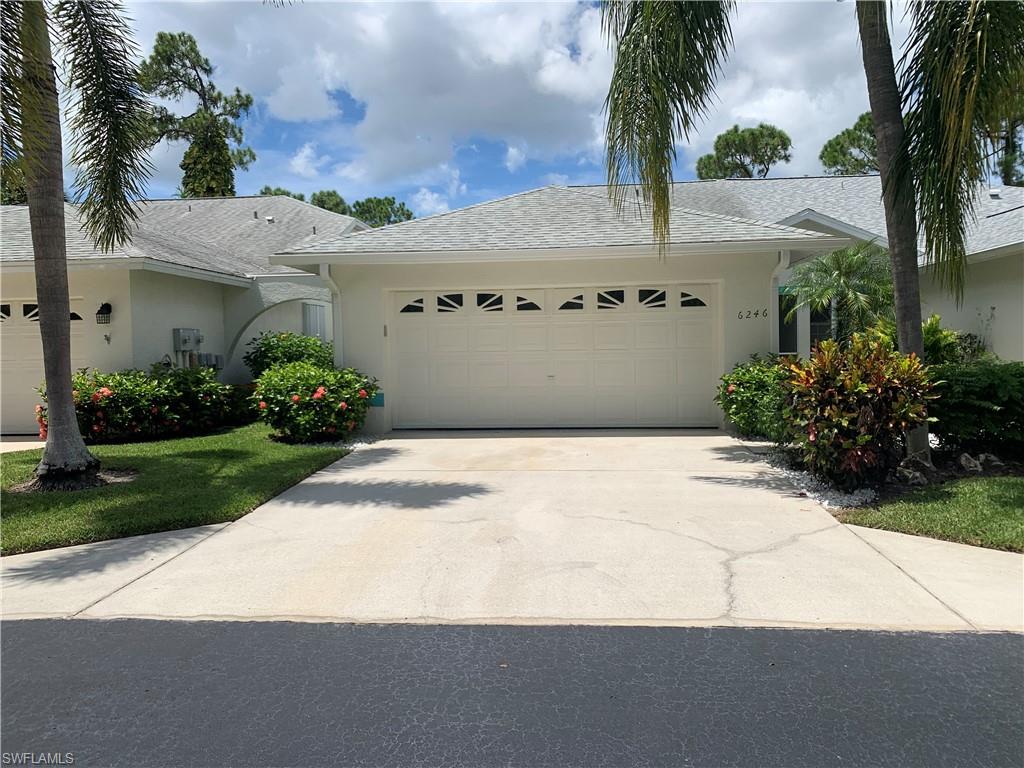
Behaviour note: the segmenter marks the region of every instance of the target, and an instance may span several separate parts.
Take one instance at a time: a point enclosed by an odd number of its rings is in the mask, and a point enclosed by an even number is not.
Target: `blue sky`
[[[246,140],[258,157],[249,170],[236,173],[237,194],[255,194],[265,183],[308,193],[335,188],[349,201],[370,195],[395,195],[423,216],[550,183],[600,183],[603,179],[602,109],[612,61],[593,3],[303,3],[279,8],[260,2],[129,3],[140,50],[148,54],[157,31],[189,31],[216,68],[216,82],[223,91],[239,87],[255,96],[256,106],[245,122]],[[775,175],[819,174],[818,151],[825,140],[853,122],[867,105],[852,3],[820,2],[741,2],[734,22],[735,50],[720,81],[718,102],[698,132],[679,148],[677,179],[693,178],[695,158],[708,150],[716,134],[734,123],[749,126],[763,120],[782,126],[794,139],[794,162],[775,171]],[[159,146],[152,156],[157,169],[148,189],[150,196],[173,196],[180,179],[181,143]]]

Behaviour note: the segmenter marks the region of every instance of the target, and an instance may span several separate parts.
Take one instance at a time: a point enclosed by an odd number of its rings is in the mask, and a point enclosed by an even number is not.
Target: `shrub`
[[[341,439],[362,426],[367,415],[370,399],[376,391],[376,383],[354,369],[323,368],[308,362],[294,362],[269,368],[258,380],[253,396],[262,418],[286,439],[299,442]]]
[[[722,410],[727,420],[744,436],[766,438],[780,443],[786,438],[787,430],[783,415],[786,392],[783,384],[789,375],[785,359],[776,357],[762,358],[755,355],[749,362],[739,364],[733,370],[722,377],[715,400]]]
[[[217,381],[216,372],[209,368],[181,369],[155,366],[149,374],[135,369],[112,373],[83,369],[73,374],[73,392],[79,428],[85,438],[94,442],[116,441],[199,434],[212,431],[231,423],[231,406],[232,388]],[[46,416],[45,405],[36,410],[42,434],[46,434]]]
[[[932,395],[927,370],[916,356],[900,355],[883,341],[855,334],[845,350],[831,340],[820,343],[806,362],[790,362],[791,375],[785,385],[790,397],[785,412],[793,441],[798,445],[803,462],[809,470],[845,488],[855,487],[873,479],[881,479],[901,458],[904,432],[924,423],[927,419],[926,406]]]
[[[265,331],[245,345],[250,348],[243,357],[243,361],[251,372],[254,379],[258,379],[265,371],[274,366],[297,362],[307,362],[319,367],[330,369],[334,367],[333,346],[315,337],[289,332],[279,332]]]
[[[941,316],[934,314],[922,323],[924,362],[929,365],[937,365],[968,362],[986,356],[984,341],[975,335],[941,327]],[[886,341],[893,349],[898,348],[896,324],[890,320],[883,320],[870,330],[871,337]]]
[[[990,359],[966,364],[952,364],[933,367],[931,374],[936,381],[936,393],[940,397],[929,408],[929,413],[935,420],[932,429],[943,445],[967,450],[1006,451],[1016,454],[1024,453],[1024,362],[1001,363]]]

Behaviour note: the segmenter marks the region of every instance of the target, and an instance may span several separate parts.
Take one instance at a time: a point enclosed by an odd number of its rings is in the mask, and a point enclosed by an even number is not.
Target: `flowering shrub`
[[[238,399],[231,387],[217,381],[215,371],[209,368],[173,369],[156,367],[149,373],[137,370],[108,373],[85,369],[76,372],[73,377],[73,394],[79,426],[84,437],[94,442],[139,439],[205,433],[227,425],[244,423],[247,415],[237,407]],[[42,404],[36,408],[42,438],[46,433],[46,407]]]
[[[715,400],[722,409],[727,419],[742,436],[760,437],[780,442],[786,438],[787,430],[782,414],[786,393],[783,383],[789,376],[786,359],[777,357],[761,358],[755,355],[749,362],[739,364],[733,370],[722,377]]]
[[[307,362],[319,367],[330,369],[334,367],[333,346],[316,337],[290,332],[265,331],[245,345],[250,348],[243,357],[244,363],[250,370],[254,379],[258,379],[265,371],[275,366],[295,362]]]
[[[253,397],[262,419],[287,439],[299,442],[343,439],[363,425],[368,411],[370,399],[376,391],[376,384],[356,370],[325,368],[306,362],[293,362],[285,365],[275,366],[264,372],[257,382]]]
[[[932,398],[927,370],[915,356],[900,355],[884,342],[856,334],[845,350],[831,340],[820,343],[806,362],[789,362],[790,377],[784,385],[789,394],[785,413],[793,440],[799,447],[806,468],[846,488],[856,487],[868,480],[881,477],[900,460],[904,432],[927,421],[926,405]]]

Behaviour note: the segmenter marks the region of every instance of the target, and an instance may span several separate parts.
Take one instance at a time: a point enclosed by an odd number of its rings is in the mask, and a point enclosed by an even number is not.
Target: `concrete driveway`
[[[917,540],[910,537],[872,539],[838,523],[817,504],[800,495],[757,456],[721,432],[677,431],[605,431],[396,433],[324,469],[234,524],[4,558],[4,616],[57,615],[121,617],[516,623],[707,624],[911,628],[920,629],[1021,628],[1023,558],[1017,555],[984,551],[977,568],[950,583],[952,560],[968,562],[981,550],[942,543],[926,551],[930,569],[913,570]]]

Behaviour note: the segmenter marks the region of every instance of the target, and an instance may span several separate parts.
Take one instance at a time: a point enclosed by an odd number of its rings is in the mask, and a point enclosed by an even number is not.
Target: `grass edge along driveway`
[[[251,425],[212,435],[130,444],[91,446],[91,450],[101,461],[104,469],[138,471],[134,481],[74,492],[12,493],[8,489],[28,479],[40,456],[40,450],[7,453],[0,460],[0,552],[6,555],[236,520],[309,475],[349,453],[349,449],[335,445],[289,445],[269,439],[270,429],[263,425]]]
[[[995,549],[1024,552],[1024,477],[1018,476],[964,478],[915,490],[897,499],[888,500],[876,506],[841,511],[838,517],[842,522]]]

